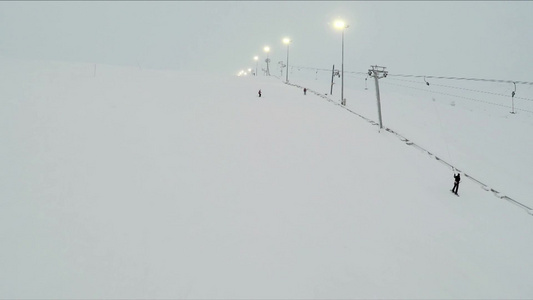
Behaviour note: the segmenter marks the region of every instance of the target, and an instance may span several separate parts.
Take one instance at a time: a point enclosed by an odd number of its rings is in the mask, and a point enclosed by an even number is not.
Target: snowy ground
[[[0,58],[0,200],[0,298],[454,298],[533,298],[533,215],[464,177],[457,197],[451,194],[453,171],[438,161],[335,104],[309,92],[305,97],[301,90],[272,77],[219,77],[212,75],[113,67],[87,64],[29,62]],[[398,132],[486,184],[531,207],[532,181],[532,117],[522,112],[511,118],[506,110],[501,113],[435,101],[393,95],[382,92],[384,125]],[[377,121],[374,89],[345,89],[349,109]],[[291,82],[316,90],[326,89],[313,80],[294,78]],[[262,89],[263,97],[257,98],[257,89]]]

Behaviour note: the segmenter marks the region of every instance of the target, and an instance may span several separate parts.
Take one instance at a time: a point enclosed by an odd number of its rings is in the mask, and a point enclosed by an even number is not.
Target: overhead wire
[[[452,166],[452,169],[455,173],[455,169],[452,157],[450,153],[449,147],[449,143],[448,139],[447,134],[445,134],[444,128],[442,124],[443,123],[437,108],[435,101],[431,101],[433,102],[433,106],[435,110],[436,116],[437,114],[437,119],[439,123],[440,128],[442,137],[445,144],[448,155],[448,159],[449,159]],[[426,89],[431,93],[433,92],[433,89],[430,87],[434,84],[430,84],[424,77],[424,81],[427,87]]]
[[[508,83],[528,85],[533,85],[533,82],[519,81],[507,80],[487,79],[477,78],[455,77],[436,76],[401,74],[388,73],[388,78],[393,80],[414,83],[423,84],[423,82],[408,80],[404,80],[393,77],[416,78],[433,79],[459,80],[470,81],[501,83]],[[498,93],[455,86],[432,83],[432,85],[447,88],[490,95],[502,97],[509,97],[509,95]],[[433,93],[454,97],[467,100],[474,101],[491,105],[509,108],[509,106],[501,104],[478,99],[437,91],[433,91]],[[318,72],[331,72],[331,69],[308,66],[291,66],[294,68],[306,70],[314,70],[318,75]],[[355,78],[360,76],[357,75],[362,75],[366,76],[368,72],[344,71],[345,76]],[[396,84],[389,82],[382,82],[386,84],[428,92],[427,90],[419,88]],[[533,99],[522,97],[513,97],[516,99],[533,102]],[[533,113],[533,111],[521,108],[517,108],[516,110]]]
[[[509,97],[509,95],[484,91],[471,89],[446,85],[444,85],[432,83],[431,85],[455,89],[481,93],[505,97]],[[410,80],[405,80],[393,78],[390,79],[393,80],[413,83],[422,84],[422,82]],[[515,99],[519,99],[529,101],[533,101],[533,99],[520,97],[515,97]]]
[[[533,85],[533,82],[518,81],[508,80],[485,79],[473,78],[453,77],[431,76],[416,75],[398,74],[390,74],[390,72],[388,76],[398,77],[425,78],[439,79],[460,80],[474,81],[489,82],[510,83],[529,85]]]
[[[476,78],[458,77],[435,76],[427,75],[422,75],[400,74],[388,73],[388,77],[394,77],[417,78],[439,79],[458,80],[474,81],[487,82],[510,83],[529,85],[533,85],[533,82],[521,81],[511,80],[489,79]],[[299,69],[308,69],[324,71],[332,71],[328,68],[319,68],[311,66],[291,66]],[[367,74],[367,72],[345,71],[343,73],[362,74]]]
[[[510,108],[509,106],[477,99],[472,98],[463,96],[455,95],[452,94],[435,91],[432,92],[434,93],[449,96],[455,97],[468,100],[475,101],[483,103],[501,107]],[[388,82],[382,82],[385,84],[403,87],[406,88],[418,90],[422,91],[426,91],[426,90],[419,88],[402,85],[392,83]],[[528,110],[524,109],[520,109],[514,108],[518,110],[526,112],[533,113],[533,111]]]

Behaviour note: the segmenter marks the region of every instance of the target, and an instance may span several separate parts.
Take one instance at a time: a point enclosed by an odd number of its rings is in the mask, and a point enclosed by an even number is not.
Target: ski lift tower
[[[368,70],[368,75],[375,78],[376,93],[378,109],[379,123],[380,129],[383,129],[382,122],[381,108],[380,99],[379,84],[378,79],[384,78],[388,75],[388,71],[385,71],[386,67],[383,67],[375,65],[376,66],[370,66],[373,68]]]
[[[280,68],[280,77],[283,77],[283,70],[286,66],[283,61],[279,61],[278,63]]]
[[[268,56],[270,49],[267,45],[265,48],[264,46],[264,50],[267,54],[267,58],[265,59],[266,65],[267,63],[266,74],[264,75],[269,76],[270,76],[269,66],[270,60]]]

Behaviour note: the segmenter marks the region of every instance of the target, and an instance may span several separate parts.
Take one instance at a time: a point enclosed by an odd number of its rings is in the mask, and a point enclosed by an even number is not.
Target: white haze
[[[291,52],[292,65],[328,68],[341,63],[341,34],[332,27],[333,19],[342,18],[350,25],[345,34],[345,69],[356,72],[365,72],[369,66],[377,64],[388,67],[392,73],[406,74],[490,78],[531,82],[533,40],[529,37],[533,35],[533,1],[253,1],[2,1],[0,5],[0,54],[10,57],[113,64],[188,71],[204,71],[234,74],[242,69],[254,68],[254,55],[260,56],[260,68],[265,67],[263,47],[269,45],[271,49],[270,57],[274,65],[286,58],[286,48],[281,41],[284,36],[292,37]]]

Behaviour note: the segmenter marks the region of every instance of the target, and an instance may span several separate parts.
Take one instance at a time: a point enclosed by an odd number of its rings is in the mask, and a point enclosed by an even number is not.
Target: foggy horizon
[[[533,2],[476,1],[472,2],[410,1],[389,2],[381,1],[301,1],[287,2],[265,1],[237,1],[87,2],[48,2],[0,2],[0,55],[17,58],[139,66],[143,68],[235,74],[241,69],[255,68],[254,56],[259,56],[258,70],[265,67],[263,46],[270,46],[271,72],[278,69],[277,62],[286,60],[286,46],[281,42],[284,37],[291,37],[289,66],[302,66],[316,68],[330,68],[341,63],[341,32],[331,25],[337,17],[345,20],[350,27],[345,30],[345,71],[364,72],[373,64],[385,66],[391,73],[500,79],[523,81],[533,81],[528,71],[533,64],[529,53],[532,46],[533,21],[530,17],[533,10]]]

